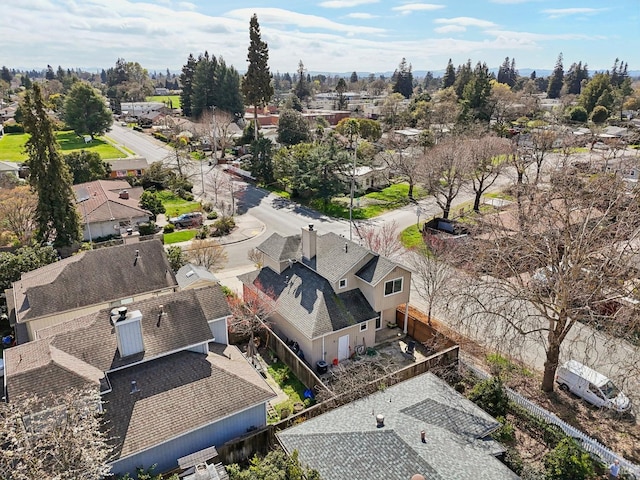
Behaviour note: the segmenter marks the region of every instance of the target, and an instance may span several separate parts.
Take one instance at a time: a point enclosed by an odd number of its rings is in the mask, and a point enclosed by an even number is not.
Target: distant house
[[[126,118],[137,119],[145,118],[154,121],[159,115],[163,115],[169,113],[168,107],[164,104],[160,102],[123,102],[121,105],[122,116]]]
[[[640,177],[640,159],[635,156],[627,156],[629,155],[607,160],[602,170],[607,173],[615,173],[625,180],[633,183],[637,182]]]
[[[385,165],[386,166],[362,166],[356,167],[354,176],[355,182],[355,191],[359,193],[363,193],[373,189],[381,189],[390,185],[389,176],[390,172],[389,167]],[[346,186],[350,186],[351,180],[350,170],[343,174],[339,177],[344,181]]]
[[[429,480],[463,479],[486,480],[515,480],[520,478],[496,458],[505,452],[504,447],[491,439],[491,433],[500,428],[500,423],[465,398],[432,373],[426,373],[395,385],[277,433],[278,441],[290,455],[296,449],[301,462],[317,470],[323,480],[364,480],[411,479],[416,473]]]
[[[333,233],[318,235],[311,225],[302,229],[302,235],[283,237],[275,233],[256,248],[263,253],[264,265],[262,269],[240,276],[245,299],[258,296],[273,304],[274,311],[270,319],[277,334],[285,339],[297,342],[305,359],[313,365],[319,361],[336,362],[349,358],[359,346],[375,344],[375,332],[388,322],[395,323],[397,306],[409,301],[411,273],[403,267],[359,245]]]
[[[16,178],[20,178],[20,164],[15,162],[3,161],[0,160],[0,174],[10,174],[16,177]]]
[[[109,163],[111,170],[110,178],[114,179],[118,179],[126,177],[134,177],[138,178],[143,176],[148,167],[148,163],[146,159],[141,157],[136,158],[126,158],[109,161]]]
[[[155,464],[160,472],[178,468],[178,459],[213,446],[219,446],[249,431],[266,426],[267,402],[276,396],[273,391],[237,348],[226,344],[227,321],[230,311],[220,285],[148,298],[117,308],[105,308],[39,331],[38,340],[6,350],[6,392],[8,401],[18,401],[23,394],[54,394],[74,388],[96,389],[101,394],[104,423],[112,450],[112,473],[121,475],[140,466],[149,467]]]
[[[77,207],[83,226],[83,239],[86,241],[115,234],[119,235],[125,232],[127,228],[135,229],[138,224],[148,222],[152,216],[151,212],[143,209],[139,206],[140,197],[143,191],[143,187],[131,187],[126,180],[98,180],[90,182],[74,185],[73,189],[77,200]]]
[[[37,339],[39,330],[64,322],[80,315],[98,311],[104,308],[113,308],[151,297],[173,292],[178,286],[161,243],[155,240],[131,244],[85,251],[24,274],[6,291],[6,295],[11,324],[15,327],[17,342],[22,343]]]

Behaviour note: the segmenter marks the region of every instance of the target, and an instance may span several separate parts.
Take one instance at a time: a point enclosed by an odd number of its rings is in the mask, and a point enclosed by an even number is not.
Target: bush
[[[206,202],[201,205],[203,211],[208,213],[213,211],[213,206],[210,202]]]
[[[9,133],[25,133],[24,128],[21,124],[18,123],[14,124],[4,125],[4,132],[8,134]]]
[[[144,131],[143,130],[142,127],[138,126],[139,125],[134,125],[133,128],[133,130],[140,132]]]
[[[141,223],[138,225],[138,229],[139,233],[141,236],[152,235],[156,233],[156,228],[157,230],[156,224],[152,221],[148,223]]]
[[[504,417],[500,416],[496,418],[501,425],[491,436],[497,441],[504,444],[513,444],[515,441],[515,429]]]
[[[208,226],[203,224],[196,234],[196,238],[202,240],[206,239],[209,235],[210,231]]]
[[[586,109],[581,106],[577,106],[570,109],[569,113],[569,117],[571,121],[578,122],[586,122],[588,118],[588,114]]]
[[[524,466],[523,460],[516,448],[510,447],[508,447],[504,456],[504,463],[514,472],[518,475],[522,473]]]
[[[475,403],[481,408],[494,417],[500,416],[505,417],[509,403],[508,397],[502,383],[501,379],[497,376],[487,380],[483,381],[477,384],[471,391],[468,398]]]
[[[594,470],[593,463],[588,453],[580,447],[574,439],[566,437],[555,448],[544,457],[545,473],[546,480],[582,480],[590,478],[594,475]]]
[[[280,411],[280,418],[283,419],[284,419],[290,416],[291,412],[289,408],[287,407],[283,407]]]
[[[223,216],[214,223],[213,225],[215,228],[214,236],[221,236],[229,234],[235,226],[235,220],[230,216]]]
[[[169,141],[169,140],[165,135],[160,132],[154,132],[152,135],[153,137],[166,143],[170,142]]]
[[[609,116],[609,112],[606,107],[602,106],[598,106],[596,107],[595,107],[591,115],[591,121],[597,124],[600,124],[605,122]]]
[[[209,220],[214,220],[218,218],[218,213],[215,211],[210,211],[209,213],[208,211],[206,218]]]
[[[171,223],[167,223],[169,224],[164,225],[163,229],[163,233],[167,234],[168,233],[173,233],[175,230],[175,226]]]

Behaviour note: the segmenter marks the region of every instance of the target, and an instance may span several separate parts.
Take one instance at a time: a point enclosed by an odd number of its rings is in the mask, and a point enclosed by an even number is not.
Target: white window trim
[[[362,322],[364,323],[360,323],[360,331],[366,331],[368,328],[368,322]]]
[[[396,277],[398,278],[391,279],[387,281],[385,281],[383,289],[383,293],[384,292],[386,292],[386,284],[392,282],[390,283],[395,283],[395,281],[400,280],[401,282],[401,289],[398,291],[387,294],[385,293],[384,296],[385,297],[391,296],[397,294],[402,293],[404,288],[404,278],[402,277]]]
[[[340,278],[338,285],[340,289],[346,288],[347,286],[347,279],[345,278],[341,279]],[[342,284],[343,281],[344,283],[344,285],[340,285]]]

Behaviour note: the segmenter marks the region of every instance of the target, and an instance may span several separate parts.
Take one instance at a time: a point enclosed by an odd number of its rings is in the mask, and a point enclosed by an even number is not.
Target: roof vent
[[[140,258],[140,253],[138,249],[135,250],[134,266],[136,266],[139,258]]]
[[[134,380],[132,380],[131,383],[131,387],[130,394],[134,394],[140,392],[140,390],[137,386],[137,382]]]
[[[379,413],[376,417],[376,420],[377,428],[381,428],[384,427],[384,415],[380,414]]]
[[[127,190],[123,190],[119,192],[119,198],[122,199],[129,199],[129,192]]]
[[[345,253],[348,253],[348,245],[345,241],[344,248]]]

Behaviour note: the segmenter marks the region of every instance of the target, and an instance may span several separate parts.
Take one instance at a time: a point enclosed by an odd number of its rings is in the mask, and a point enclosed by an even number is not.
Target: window
[[[360,324],[360,331],[366,331],[368,328],[368,323],[366,322]]]
[[[402,292],[403,279],[401,278],[396,279],[385,282],[384,295],[387,296],[398,293]]]
[[[347,285],[347,279],[341,279],[339,282],[339,288],[345,288]]]

